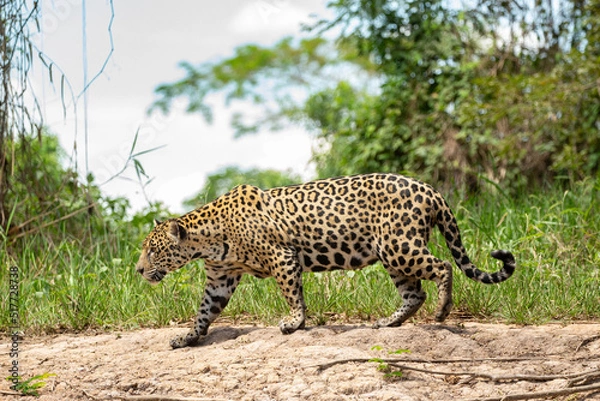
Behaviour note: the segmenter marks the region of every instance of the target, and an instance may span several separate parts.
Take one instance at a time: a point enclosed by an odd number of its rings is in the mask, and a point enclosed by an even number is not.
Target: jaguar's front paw
[[[452,304],[450,306],[437,312],[435,316],[435,320],[440,323],[444,321],[449,314],[451,309]]]
[[[283,334],[290,334],[294,332],[299,329],[304,329],[305,327],[305,322],[304,320],[298,321],[290,318],[288,319],[284,319],[280,321],[279,326],[280,329]]]
[[[170,342],[170,344],[173,349],[180,348],[193,345],[197,343],[200,337],[193,331],[183,334],[174,337]]]
[[[389,318],[381,318],[376,321],[371,328],[376,329],[387,327],[397,327],[401,326],[402,322],[388,317]]]

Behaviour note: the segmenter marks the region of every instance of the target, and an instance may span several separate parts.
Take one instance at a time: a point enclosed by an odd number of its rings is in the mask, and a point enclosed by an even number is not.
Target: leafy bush
[[[298,40],[284,39],[271,47],[241,45],[230,58],[197,66],[185,63],[185,77],[177,82],[158,86],[155,107],[166,112],[174,98],[188,98],[190,112],[199,111],[208,118],[205,98],[209,93],[223,92],[228,100],[249,101],[264,107],[264,115],[249,123],[238,113],[231,123],[239,134],[255,132],[260,128],[281,129],[287,123],[301,123],[313,130],[318,141],[315,156],[319,176],[326,176],[370,172],[405,172],[447,189],[458,187],[472,193],[485,187],[488,180],[514,193],[537,187],[595,176],[600,170],[600,108],[597,1],[583,2],[564,0],[553,3],[520,1],[507,3],[480,1],[458,5],[438,0],[375,1],[341,0],[329,4],[336,14],[335,19],[319,21],[308,30],[316,36]],[[323,32],[337,36],[333,41],[323,40]]]

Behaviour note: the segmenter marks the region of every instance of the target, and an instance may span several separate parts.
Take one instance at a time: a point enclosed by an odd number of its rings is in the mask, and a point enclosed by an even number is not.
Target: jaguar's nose
[[[143,275],[144,269],[142,266],[136,266],[136,270],[138,273]]]

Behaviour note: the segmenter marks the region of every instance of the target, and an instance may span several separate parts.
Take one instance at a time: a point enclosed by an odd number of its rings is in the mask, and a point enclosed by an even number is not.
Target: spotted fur
[[[437,285],[439,298],[435,318],[441,322],[446,318],[452,307],[452,268],[450,263],[434,257],[426,247],[433,227],[437,226],[442,233],[457,265],[470,279],[486,284],[502,282],[512,276],[516,262],[510,251],[496,250],[491,255],[504,263],[502,269],[493,273],[482,272],[470,260],[463,246],[455,218],[444,198],[429,185],[407,177],[391,174],[367,174],[314,181],[299,185],[264,190],[248,185],[239,186],[214,201],[180,217],[157,224],[144,242],[137,269],[149,282],[158,282],[169,272],[175,270],[196,259],[204,259],[207,278],[204,294],[194,326],[187,334],[175,338],[170,342],[173,349],[191,345],[206,335],[209,326],[225,307],[244,273],[262,278],[274,276],[291,310],[291,315],[280,322],[279,327],[285,335],[304,327],[306,306],[303,297],[301,272],[306,271],[318,272],[340,269],[359,269],[380,261],[390,275],[403,301],[399,309],[390,316],[377,321],[373,327],[398,326],[415,313],[425,301],[426,295],[421,286],[421,280],[433,280]]]

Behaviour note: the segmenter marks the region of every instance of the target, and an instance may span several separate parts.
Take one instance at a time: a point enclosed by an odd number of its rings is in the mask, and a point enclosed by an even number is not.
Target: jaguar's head
[[[157,283],[161,281],[168,272],[175,270],[185,265],[190,260],[183,246],[187,236],[187,231],[175,218],[164,222],[155,221],[155,227],[146,238],[143,243],[142,250],[139,260],[136,265],[136,269],[138,273],[142,274],[145,279],[152,283]]]

